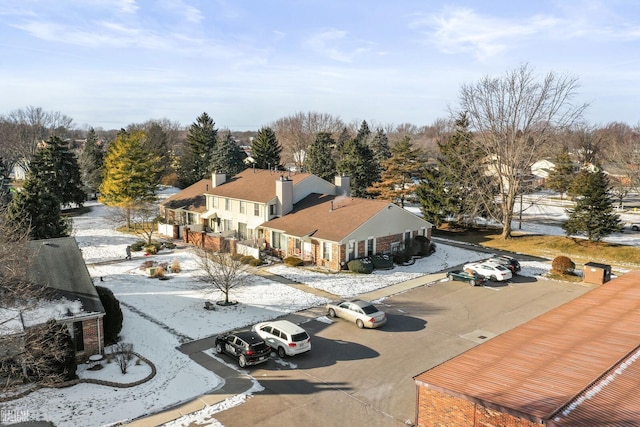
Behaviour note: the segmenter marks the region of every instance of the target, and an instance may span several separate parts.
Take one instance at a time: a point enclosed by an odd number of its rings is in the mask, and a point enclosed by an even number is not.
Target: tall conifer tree
[[[281,155],[282,147],[279,143],[273,130],[269,127],[264,127],[259,130],[252,144],[251,155],[254,160],[257,167],[261,169],[276,169],[281,167]]]
[[[224,173],[228,176],[233,176],[243,171],[247,167],[245,163],[246,155],[240,148],[232,136],[230,132],[226,132],[222,138],[218,143],[213,153],[211,166],[210,168],[212,172]]]
[[[205,112],[197,118],[195,122],[190,126],[187,137],[187,144],[186,149],[180,159],[177,171],[178,184],[181,188],[185,188],[202,179],[207,177],[212,171],[210,170],[213,153],[217,144],[217,131],[213,119]]]
[[[305,163],[306,171],[324,179],[332,183],[336,173],[336,165],[332,156],[332,152],[335,142],[329,133],[323,132],[317,133],[317,135],[315,140],[309,145]]]

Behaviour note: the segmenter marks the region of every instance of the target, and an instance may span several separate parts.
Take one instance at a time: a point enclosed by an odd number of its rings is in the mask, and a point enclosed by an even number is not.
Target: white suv
[[[286,355],[292,356],[298,354],[309,351],[311,347],[310,337],[304,329],[297,325],[287,320],[278,320],[274,321],[262,322],[253,326],[252,330],[265,340],[268,345],[277,351],[278,355],[282,358]]]
[[[512,274],[510,270],[502,264],[498,264],[493,262],[488,262],[484,261],[486,262],[471,263],[463,265],[466,272],[468,270],[473,271],[488,278],[489,280],[494,281],[504,281],[508,280],[512,278]]]

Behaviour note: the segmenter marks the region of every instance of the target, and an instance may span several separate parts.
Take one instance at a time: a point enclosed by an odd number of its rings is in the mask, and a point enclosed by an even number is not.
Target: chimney
[[[215,188],[225,183],[226,181],[226,175],[223,173],[214,172],[213,174],[212,172],[212,187]]]
[[[350,197],[350,177],[346,176],[335,176],[334,181],[336,188],[336,195],[341,195],[346,197]]]
[[[276,182],[276,194],[278,210],[279,215],[283,216],[287,214],[293,210],[293,181],[287,178],[282,174]]]

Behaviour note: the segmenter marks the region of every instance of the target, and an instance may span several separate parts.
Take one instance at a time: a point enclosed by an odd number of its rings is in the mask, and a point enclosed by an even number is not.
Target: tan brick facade
[[[104,348],[104,339],[103,318],[99,318],[95,319],[90,319],[82,321],[84,342],[84,351],[78,354],[80,359],[80,354],[84,356],[83,358],[87,358],[91,355],[100,353]]]
[[[441,392],[435,391],[423,386],[417,386],[416,425],[422,427],[528,427],[540,426],[540,424],[508,414],[484,407],[464,399],[455,397]]]

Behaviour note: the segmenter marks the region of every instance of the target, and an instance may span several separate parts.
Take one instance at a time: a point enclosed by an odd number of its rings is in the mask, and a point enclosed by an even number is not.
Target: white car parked
[[[278,355],[282,358],[286,355],[292,356],[298,354],[311,350],[311,340],[306,331],[299,326],[287,320],[277,320],[275,321],[262,322],[253,326],[252,330],[258,334],[270,347],[277,351]]]
[[[506,267],[504,265],[486,261],[484,262],[470,263],[464,265],[464,271],[472,271],[477,273],[486,277],[492,281],[504,281],[508,280],[512,278],[512,274],[510,270]]]

